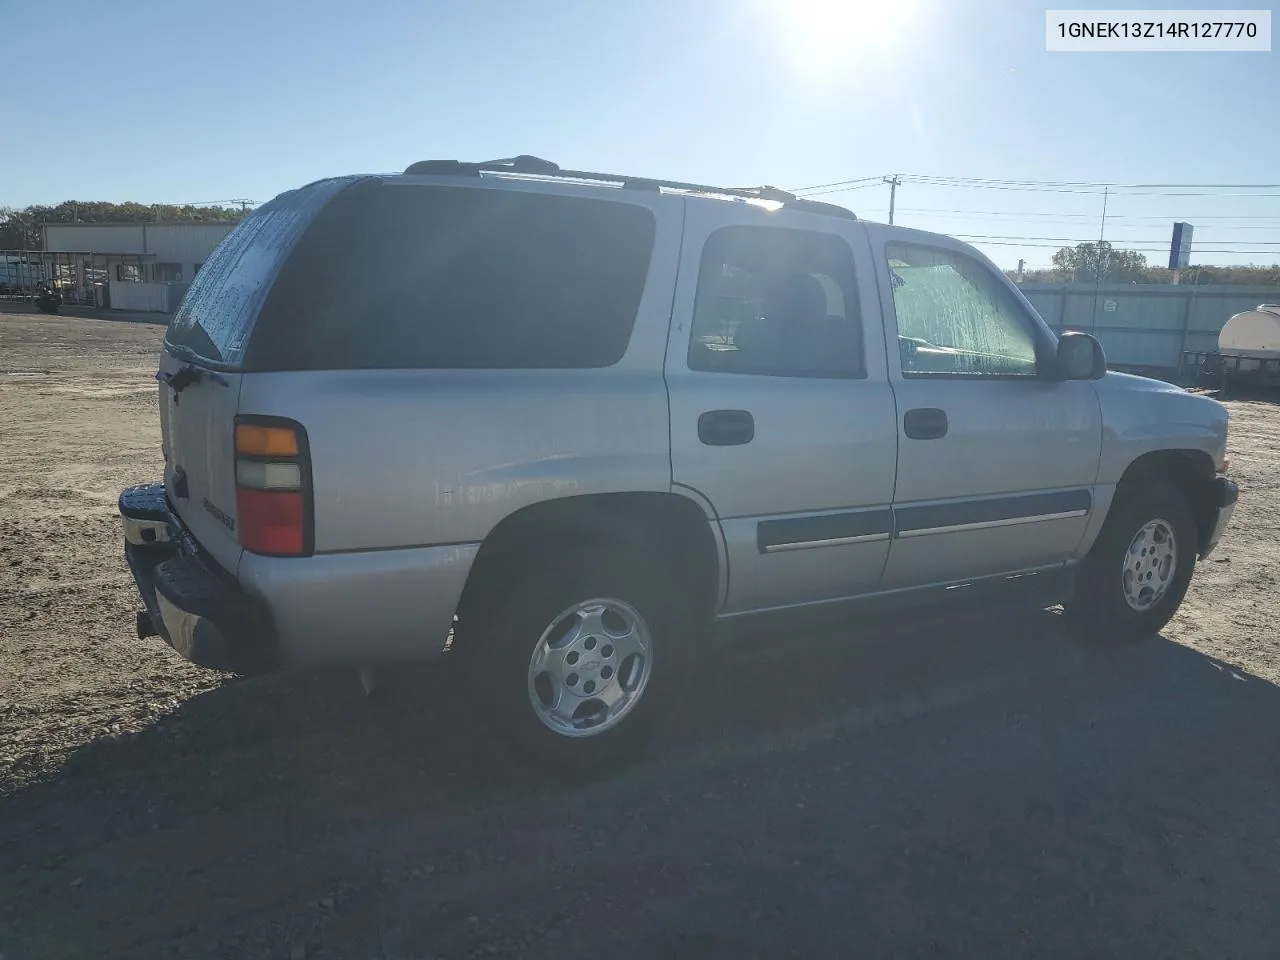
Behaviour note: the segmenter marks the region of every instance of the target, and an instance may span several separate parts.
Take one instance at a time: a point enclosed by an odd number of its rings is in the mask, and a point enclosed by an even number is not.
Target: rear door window
[[[280,195],[247,217],[224,239],[205,263],[197,265],[195,277],[166,333],[167,342],[202,359],[233,366],[241,364],[254,323],[272,281],[309,224],[334,196],[354,182],[354,178],[337,178],[320,182]]]
[[[656,227],[652,211],[633,203],[557,196],[513,190],[430,186],[369,181],[344,192],[327,207],[299,243],[269,294],[248,356],[251,369],[526,368],[585,368],[610,366],[626,352],[648,271]]]
[[[835,235],[784,228],[736,226],[721,228],[710,236],[703,249],[688,359],[689,369],[713,372],[811,378],[862,378],[865,374],[853,257],[847,242]]]

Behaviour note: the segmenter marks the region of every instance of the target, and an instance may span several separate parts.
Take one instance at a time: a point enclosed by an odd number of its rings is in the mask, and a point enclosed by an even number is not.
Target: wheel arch
[[[674,566],[678,583],[687,584],[699,612],[711,616],[721,600],[725,559],[715,520],[697,500],[680,492],[631,492],[562,497],[525,506],[502,519],[481,543],[458,604],[459,626],[482,611],[494,588],[518,573],[522,566],[546,556],[578,548],[593,548],[612,544],[649,553]]]
[[[1187,449],[1171,449],[1148,452],[1134,459],[1125,470],[1117,486],[1114,501],[1145,484],[1158,481],[1168,483],[1184,494],[1190,504],[1197,528],[1197,552],[1202,553],[1212,532],[1217,506],[1212,499],[1214,479],[1218,471],[1211,455],[1203,450]]]

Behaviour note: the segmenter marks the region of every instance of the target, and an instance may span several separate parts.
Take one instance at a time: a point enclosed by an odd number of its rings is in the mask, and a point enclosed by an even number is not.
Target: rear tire
[[[473,626],[463,622],[458,657],[463,682],[478,721],[496,736],[496,745],[509,759],[563,773],[583,774],[601,771],[640,749],[679,703],[693,665],[694,611],[688,596],[658,558],[601,548],[576,551],[552,565],[538,566],[537,559],[511,569],[515,582],[490,585],[491,603]]]
[[[1085,634],[1110,640],[1135,640],[1157,635],[1176,613],[1189,586],[1196,562],[1197,528],[1191,507],[1183,493],[1163,480],[1119,490],[1097,540],[1077,572],[1075,598],[1064,607],[1072,623]]]

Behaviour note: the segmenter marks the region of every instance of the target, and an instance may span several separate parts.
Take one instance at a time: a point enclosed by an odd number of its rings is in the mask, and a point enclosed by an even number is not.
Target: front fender
[[[1189,393],[1170,384],[1129,375],[1111,373],[1095,383],[1103,418],[1103,436],[1098,478],[1098,485],[1116,485],[1131,464],[1143,455],[1164,451],[1199,452],[1207,455],[1217,467],[1225,457],[1229,413],[1223,405],[1209,398]]]

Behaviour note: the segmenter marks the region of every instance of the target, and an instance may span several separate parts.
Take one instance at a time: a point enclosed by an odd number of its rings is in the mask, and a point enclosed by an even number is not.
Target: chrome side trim
[[[876,533],[872,534],[773,544],[763,547],[763,552],[767,554],[788,551],[864,543],[889,541],[890,537],[889,533]]]
[[[906,538],[928,535],[977,530],[1063,519],[1069,519],[1087,516],[1090,510],[1083,509],[1046,514],[1007,518],[996,520],[914,529],[898,532],[897,537]]]

